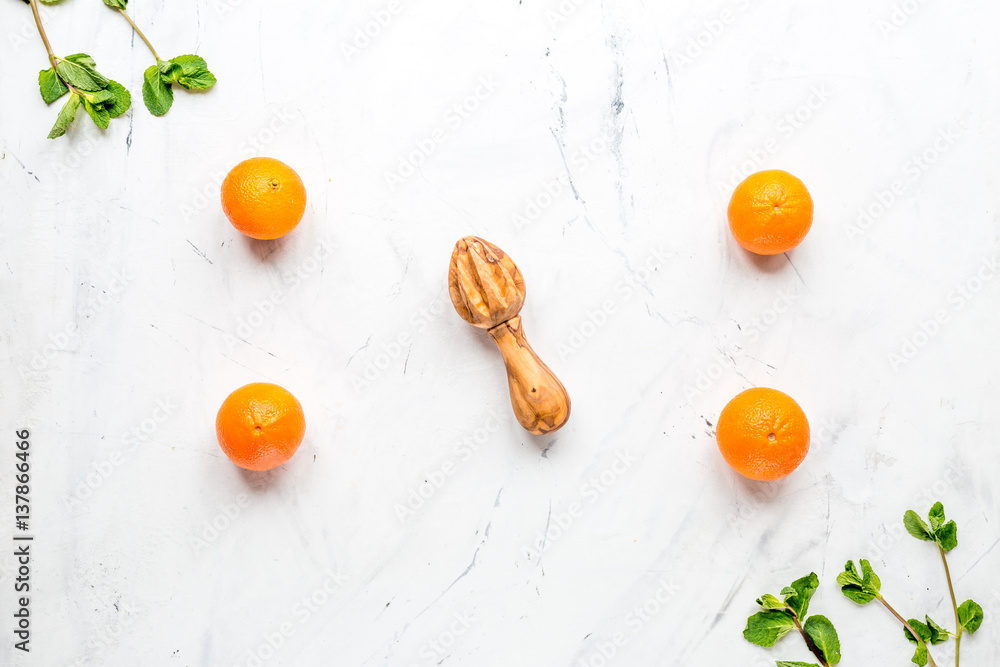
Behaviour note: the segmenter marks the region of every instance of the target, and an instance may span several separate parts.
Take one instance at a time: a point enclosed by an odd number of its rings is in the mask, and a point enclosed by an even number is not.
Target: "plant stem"
[[[886,609],[898,620],[902,623],[902,624],[916,640],[927,648],[929,665],[932,667],[937,667],[937,665],[930,653],[929,648],[921,637],[907,621],[880,595],[876,598],[881,602]]]
[[[831,667],[825,659],[822,653],[805,631],[799,620],[797,613],[789,607],[788,609],[792,614],[794,625],[800,633],[809,649],[816,657],[819,661],[822,667]]]
[[[129,16],[124,9],[117,9],[125,18],[134,30],[145,43],[158,63],[159,63],[160,59],[152,44],[140,29]]]
[[[946,574],[950,594],[955,616],[956,630],[956,651],[955,666],[959,667],[960,653],[960,646],[963,630],[960,624],[958,606],[949,567],[947,561],[945,552],[939,545],[939,550]]]
[[[37,4],[37,0],[29,0],[30,5],[35,23],[47,52],[48,59],[54,71],[57,65],[57,58],[54,53],[45,31],[43,27]]]

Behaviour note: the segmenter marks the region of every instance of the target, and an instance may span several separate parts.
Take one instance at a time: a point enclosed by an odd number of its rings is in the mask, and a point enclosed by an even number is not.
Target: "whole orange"
[[[812,225],[814,208],[811,196],[803,182],[789,173],[779,170],[768,170],[752,174],[739,184],[733,193],[728,209],[728,218],[731,231],[738,243],[748,251],[762,255],[776,255],[793,249],[803,240]]]
[[[306,205],[306,193],[304,184],[298,174],[286,164],[273,158],[259,157],[242,161],[230,171],[221,186],[221,200],[223,210],[234,227],[242,233],[255,239],[268,240],[279,238],[293,230],[302,219]]]
[[[741,475],[756,481],[773,481],[786,477],[800,465],[809,450],[810,432],[808,421],[800,406],[787,394],[771,388],[752,388],[737,395],[723,409],[716,426],[716,437],[719,448],[727,463]]]
[[[222,449],[233,462],[248,470],[263,471],[272,469],[287,462],[297,450],[303,440],[305,431],[305,421],[301,404],[291,393],[276,384],[266,383],[252,383],[235,390],[225,400],[219,410],[216,421],[217,438]]]

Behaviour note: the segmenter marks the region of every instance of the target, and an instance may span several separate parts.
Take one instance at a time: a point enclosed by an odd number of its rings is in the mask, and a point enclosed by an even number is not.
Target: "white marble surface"
[[[987,624],[962,647],[967,667],[1000,663],[1000,541],[997,438],[1000,420],[998,161],[1000,142],[1000,7],[984,2],[658,2],[578,0],[531,2],[134,0],[129,9],[165,56],[197,51],[221,81],[207,96],[179,95],[168,117],[154,120],[140,105],[102,133],[84,121],[58,142],[44,139],[55,115],[37,97],[36,76],[46,60],[22,2],[0,3],[2,314],[2,545],[13,531],[13,430],[31,428],[34,470],[33,651],[13,650],[12,554],[0,546],[0,662],[13,665],[360,666],[466,665],[597,666],[616,640],[612,665],[763,665],[809,657],[794,637],[772,652],[746,644],[740,633],[757,597],[813,570],[823,581],[813,605],[840,628],[845,665],[908,665],[909,647],[888,613],[844,600],[833,580],[846,559],[869,556],[902,612],[952,624],[940,564],[931,547],[900,535],[902,511],[941,499],[960,526],[961,545],[951,556],[959,593],[987,607]],[[556,437],[530,438],[510,416],[502,365],[488,338],[456,317],[447,299],[445,275],[452,244],[472,232],[506,248],[523,270],[530,293],[523,313],[529,338],[571,391],[574,416]],[[738,479],[717,454],[712,425],[725,402],[743,388],[781,388],[799,400],[813,424],[813,450],[798,472],[779,484],[758,485]],[[261,379],[285,385],[302,400],[309,425],[305,443],[291,463],[268,475],[243,474],[218,450],[214,414],[229,390]],[[787,169],[805,180],[816,200],[816,222],[805,243],[786,257],[754,260],[735,245],[724,222],[727,197],[739,176],[762,167]],[[233,163],[258,153],[288,161],[305,179],[310,203],[302,226],[278,243],[250,242],[228,225],[217,202],[218,183]],[[149,54],[97,0],[74,0],[45,13],[57,52],[89,51],[104,71],[138,91]],[[356,54],[343,50],[382,11],[392,17]],[[412,158],[421,164],[398,183],[387,177]]]

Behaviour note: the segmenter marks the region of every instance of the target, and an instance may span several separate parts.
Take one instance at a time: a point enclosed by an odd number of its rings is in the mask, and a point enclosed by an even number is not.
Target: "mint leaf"
[[[173,101],[173,94],[171,88],[162,80],[160,68],[156,65],[148,67],[144,74],[144,81],[142,89],[144,103],[149,111],[155,116],[163,116],[170,108]]]
[[[56,70],[58,74],[64,81],[77,88],[84,91],[95,91],[104,89],[107,86],[108,80],[92,68],[73,62],[67,58],[61,60],[57,63]]]
[[[785,661],[778,661],[776,664],[777,667],[820,667],[814,663],[795,662]]]
[[[813,615],[806,620],[803,629],[831,666],[839,663],[841,659],[841,649],[838,635],[832,623],[825,617],[821,615]]]
[[[804,619],[807,613],[810,601],[819,584],[818,576],[814,573],[810,574],[795,581],[789,587],[794,591],[794,595],[790,594],[785,598],[785,603],[794,610],[799,619]]]
[[[959,607],[959,633],[963,629],[973,635],[980,627],[984,619],[984,613],[982,607],[971,599],[962,603]]]
[[[933,541],[934,537],[931,531],[925,522],[912,510],[907,510],[904,515],[904,526],[911,536],[924,541]]]
[[[112,8],[116,9],[120,9],[125,10],[128,0],[103,0],[104,4]]]
[[[64,135],[66,130],[75,118],[76,114],[81,102],[81,98],[75,94],[71,94],[67,101],[58,114],[56,121],[48,136],[50,140]]]
[[[205,69],[196,72],[190,75],[182,74],[177,81],[181,86],[188,90],[193,90],[200,91],[207,90],[213,87],[217,81],[216,77],[209,71]]]
[[[921,667],[927,666],[928,661],[928,651],[926,645],[922,643],[919,643],[911,660],[914,663]]]
[[[872,593],[876,594],[880,593],[881,585],[880,579],[872,569],[869,561],[865,559],[860,560],[863,576],[862,584],[866,591]]]
[[[930,641],[931,637],[931,631],[929,627],[922,622],[915,619],[908,619],[909,624],[924,642]],[[909,629],[904,627],[904,633],[907,639],[912,643],[920,643],[912,634]]]
[[[63,60],[71,62],[89,70],[96,70],[96,61],[87,54],[79,53],[67,56],[61,60]]]
[[[202,57],[195,55],[189,54],[175,57],[168,61],[178,66],[183,74],[191,74],[195,72],[209,69],[206,62]]]
[[[949,521],[934,532],[934,539],[943,551],[949,552],[955,548],[958,544],[957,537],[957,524],[953,521]]]
[[[770,647],[794,628],[794,622],[792,614],[787,611],[770,610],[757,613],[749,617],[743,635],[746,640],[759,646]]]
[[[101,129],[107,129],[110,121],[110,115],[104,107],[103,103],[96,104],[84,98],[84,107],[88,114],[96,125]]]
[[[172,80],[178,83],[187,90],[207,90],[216,84],[216,78],[208,69],[206,61],[198,55],[183,55],[172,59],[171,63],[177,66],[178,70],[172,75]]]
[[[757,604],[767,609],[783,609],[787,606],[774,596],[769,594],[764,594],[761,598],[757,600]]]
[[[859,574],[852,560],[848,561],[845,567],[845,571],[838,575],[837,582],[842,588],[842,593],[857,604],[864,605],[879,597],[881,583],[878,577],[871,568],[869,561],[862,559],[861,561],[863,576]]]
[[[176,81],[176,77],[180,75],[182,68],[171,61],[157,60],[157,67],[161,75],[166,79],[165,83]]]
[[[950,633],[935,622],[929,617],[929,616],[925,616],[925,620],[927,621],[927,627],[930,633],[930,642],[935,645],[947,641]]]
[[[58,99],[69,90],[63,82],[57,75],[53,68],[40,71],[38,79],[41,96],[46,104],[50,104],[54,101]]]
[[[116,81],[111,80],[106,90],[111,94],[111,98],[105,102],[105,107],[111,118],[115,118],[125,113],[131,107],[131,94],[126,88]]]
[[[931,532],[935,532],[939,527],[945,523],[945,514],[943,504],[938,500],[929,511],[928,516],[930,523]]]

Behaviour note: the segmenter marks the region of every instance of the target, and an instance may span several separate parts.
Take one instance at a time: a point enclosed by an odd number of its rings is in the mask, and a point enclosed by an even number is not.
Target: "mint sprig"
[[[959,667],[961,640],[964,633],[974,634],[982,624],[984,616],[981,606],[970,599],[958,606],[946,554],[957,547],[957,526],[954,521],[947,520],[942,503],[938,502],[931,507],[926,523],[915,511],[909,510],[904,514],[904,526],[912,536],[922,541],[934,542],[937,546],[944,565],[956,621],[956,632],[950,632],[925,614],[923,622],[915,618],[905,619],[881,595],[881,582],[868,561],[863,559],[859,561],[861,568],[860,573],[852,561],[848,561],[843,572],[838,575],[837,582],[845,596],[862,606],[877,599],[902,625],[906,639],[917,646],[911,661],[920,667],[927,665],[938,667],[928,647],[943,643],[954,636],[956,643],[956,667]]]
[[[199,56],[189,54],[180,56],[167,60],[161,59],[151,42],[125,11],[126,0],[102,0],[105,4],[119,12],[148,47],[156,63],[147,68],[144,73],[142,91],[144,104],[153,116],[161,116],[167,113],[173,104],[173,84],[178,85],[188,91],[206,91],[213,87],[217,80],[208,68],[206,61]]]
[[[812,573],[795,581],[781,591],[782,600],[771,594],[762,595],[756,602],[764,609],[749,617],[743,635],[746,640],[758,646],[769,647],[793,630],[797,630],[814,656],[819,660],[820,664],[799,662],[778,662],[778,667],[830,667],[839,663],[841,659],[841,649],[838,635],[832,623],[825,616],[819,615],[808,616],[809,605],[819,584],[817,575]]]
[[[42,24],[37,3],[54,4],[60,0],[23,0],[30,6],[36,26],[47,53],[50,67],[40,72],[38,79],[40,96],[49,105],[69,94],[69,98],[64,103],[48,136],[54,138],[64,135],[75,119],[81,106],[98,128],[106,129],[112,119],[122,115],[131,107],[131,95],[125,87],[98,71],[96,63],[90,55],[79,53],[63,57],[56,56]],[[194,55],[184,55],[168,60],[162,60],[153,48],[150,42],[125,11],[129,0],[102,0],[105,5],[120,13],[150,49],[157,63],[144,72],[143,99],[150,112],[157,116],[165,114],[173,104],[173,85],[191,91],[204,91],[213,87],[217,81],[202,57]]]
[[[204,59],[194,55],[182,55],[167,61],[159,60],[144,72],[143,99],[148,110],[155,116],[163,116],[173,104],[173,83],[189,91],[202,91],[210,89],[216,82],[215,76],[210,72]]]
[[[111,119],[123,114],[131,106],[131,95],[121,84],[106,77],[97,71],[95,61],[89,55],[81,53],[60,58],[50,52],[50,62],[54,65],[48,69],[40,71],[38,79],[40,95],[46,104],[51,104],[68,93],[70,97],[62,107],[48,136],[51,139],[64,135],[74,120],[81,104],[98,128],[106,129]]]

